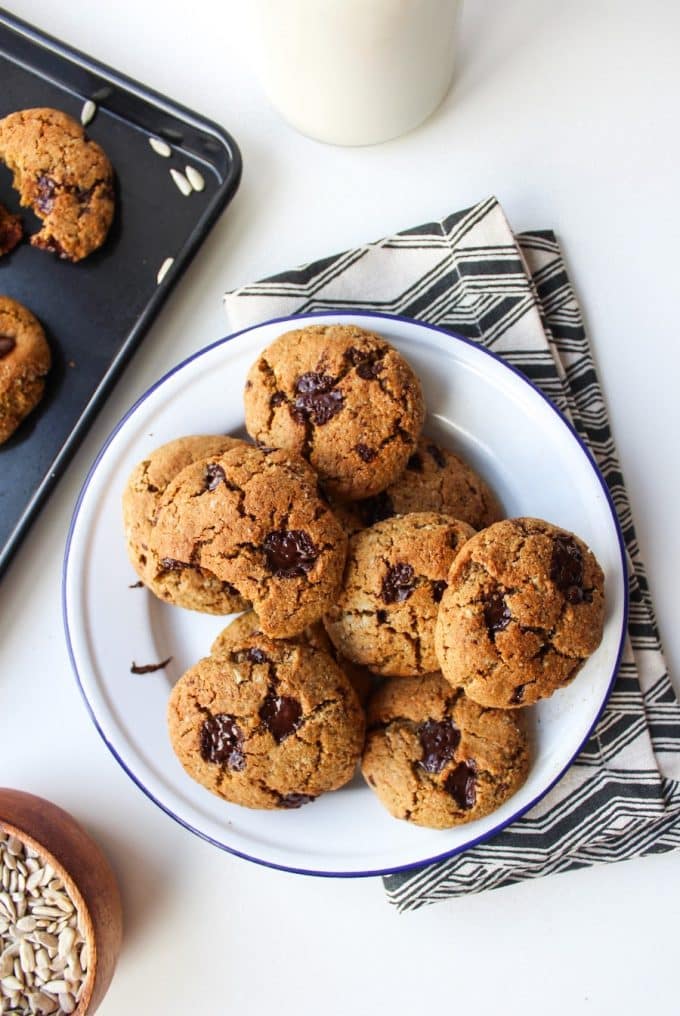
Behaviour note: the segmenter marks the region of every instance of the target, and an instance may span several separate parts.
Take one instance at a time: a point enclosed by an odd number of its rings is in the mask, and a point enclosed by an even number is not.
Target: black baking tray
[[[238,187],[241,173],[241,155],[232,137],[218,125],[37,30],[0,8],[0,118],[16,110],[39,106],[58,108],[79,120],[84,101],[92,99],[98,110],[85,132],[107,152],[116,173],[116,216],[104,247],[75,265],[23,242],[10,254],[0,258],[0,292],[25,304],[42,322],[52,349],[53,363],[44,400],[0,449],[0,576],[111,389],[200,245]],[[183,171],[188,164],[197,168],[206,182],[204,190],[184,197],[170,176],[170,167]],[[20,211],[10,172],[0,163],[0,201],[14,213]],[[168,140],[173,156],[162,159],[148,144],[149,135]],[[20,209],[26,233],[34,233],[40,225],[29,210]],[[160,285],[157,273],[168,256],[175,260]]]

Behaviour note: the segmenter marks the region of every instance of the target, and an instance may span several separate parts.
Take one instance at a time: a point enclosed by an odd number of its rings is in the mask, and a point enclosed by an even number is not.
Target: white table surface
[[[87,468],[108,431],[136,397],[174,362],[226,332],[220,296],[229,287],[463,207],[495,192],[516,229],[553,226],[561,239],[587,319],[647,565],[671,672],[680,675],[680,632],[678,625],[680,374],[676,347],[680,225],[677,198],[680,7],[669,0],[568,2],[467,0],[460,70],[454,90],[427,124],[403,138],[374,148],[344,149],[322,146],[291,131],[266,104],[251,70],[243,4],[117,0],[116,5],[15,0],[12,12],[227,126],[242,148],[245,168],[242,187],[147,337],[0,586],[0,783],[40,793],[72,811],[103,844],[121,881],[126,923],[124,950],[101,1016],[176,1016],[195,1013],[314,1014],[441,1012],[595,1014],[677,1011],[677,930],[680,913],[680,855],[667,855],[568,874],[398,915],[385,900],[380,880],[315,880],[268,870],[219,852],[173,823],[137,790],[107,751],[85,713],[67,659],[60,614],[60,566],[71,509]]]

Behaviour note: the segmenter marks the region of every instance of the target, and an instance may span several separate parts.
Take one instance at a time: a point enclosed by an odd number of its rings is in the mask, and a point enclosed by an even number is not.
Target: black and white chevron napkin
[[[549,229],[513,235],[498,202],[493,197],[472,208],[239,289],[225,296],[225,308],[233,331],[283,315],[333,309],[372,310],[397,313],[459,332],[491,349],[529,376],[573,423],[600,465],[616,506],[628,550],[630,594],[628,635],[618,677],[605,711],[588,743],[562,779],[538,805],[494,838],[448,860],[384,878],[389,899],[402,910],[543,875],[680,847],[680,708],[667,673],[623,479],[609,427],[606,409],[579,309],[554,235]]]

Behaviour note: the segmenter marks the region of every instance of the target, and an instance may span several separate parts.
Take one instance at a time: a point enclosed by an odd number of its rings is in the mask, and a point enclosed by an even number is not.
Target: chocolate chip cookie
[[[18,302],[6,296],[0,296],[0,444],[4,443],[14,432],[25,417],[36,407],[43,395],[45,386],[45,378],[51,366],[51,354],[42,326],[30,311]]]
[[[328,506],[318,495],[316,476],[305,461],[282,452],[244,445],[193,463],[180,472],[162,495],[151,535],[151,548],[160,560],[167,559],[204,568],[233,587],[253,605],[265,634],[275,637],[292,637],[320,618],[338,594],[346,552],[346,535]]]
[[[450,566],[460,549],[475,531],[468,524],[437,513],[414,513],[384,521],[357,533],[350,540],[342,591],[325,616],[324,624],[331,640],[342,656],[369,668],[372,672],[388,676],[410,676],[428,673],[437,667],[434,645],[434,629],[440,602],[445,591]]]
[[[210,791],[234,803],[260,809],[295,809],[326,792],[340,788],[352,778],[363,746],[364,718],[359,702],[345,675],[327,654],[309,645],[268,639],[259,632],[239,641],[239,649],[224,648],[220,655],[204,659],[185,673],[173,689],[168,706],[168,726],[173,748],[186,772]]]
[[[372,697],[368,705],[366,742],[362,762],[363,775],[382,803],[394,817],[432,828],[448,828],[475,820],[497,809],[525,783],[529,765],[528,741],[513,712],[483,708],[467,698],[459,688],[455,690],[437,673],[408,681],[388,680]]]
[[[367,670],[340,656],[331,642],[321,622],[317,622],[289,641],[298,644],[308,645],[329,655],[343,671],[352,685],[362,705],[364,705],[376,681]],[[253,611],[248,611],[231,621],[216,638],[211,647],[211,655],[218,657],[243,648],[245,640],[261,635],[259,619]]]
[[[144,584],[159,598],[180,607],[215,614],[227,614],[244,610],[248,604],[233,587],[199,566],[167,557],[159,557],[151,545],[151,536],[159,503],[169,484],[182,469],[194,462],[244,444],[236,438],[225,436],[189,436],[176,439],[155,450],[136,466],[129,479],[123,495],[123,513],[128,555],[133,566]]]
[[[420,383],[406,360],[383,337],[354,326],[334,325],[313,325],[283,334],[266,348],[249,371],[245,394],[246,429],[260,444],[291,450],[310,460],[328,493],[339,500],[353,500],[374,495],[389,485],[403,470],[414,449],[424,420],[424,404]]]
[[[75,262],[89,255],[104,242],[113,218],[114,208],[113,171],[108,158],[99,145],[86,138],[82,125],[62,111],[48,108],[34,108],[13,113],[0,120],[0,157],[14,174],[13,185],[19,193],[22,206],[29,206],[43,223],[41,230],[30,238],[32,245],[56,253],[59,257]]]
[[[441,603],[436,629],[436,650],[441,669],[452,685],[464,688],[468,696],[483,705],[510,708],[528,705],[548,696],[571,681],[601,641],[604,617],[604,577],[598,562],[583,541],[571,533],[539,519],[519,518],[499,522],[471,538],[453,563]]]
[[[23,235],[23,231],[20,218],[12,214],[0,203],[0,257],[12,251],[20,241]]]
[[[421,437],[415,450],[408,460],[404,472],[385,490],[371,497],[351,503],[334,506],[336,513],[350,535],[360,529],[396,515],[428,511],[438,512],[468,523],[476,530],[484,528],[501,518],[502,512],[498,501],[488,485],[462,458],[427,437]]]

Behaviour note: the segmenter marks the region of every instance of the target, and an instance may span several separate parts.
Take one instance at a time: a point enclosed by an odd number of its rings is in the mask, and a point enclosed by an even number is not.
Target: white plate
[[[253,811],[226,803],[189,779],[172,752],[166,730],[166,703],[171,686],[186,669],[204,655],[226,620],[169,607],[144,590],[128,588],[137,579],[126,559],[121,522],[121,496],[130,471],[149,451],[176,437],[194,433],[240,433],[243,424],[242,393],[247,370],[262,348],[297,321],[293,318],[266,323],[212,345],[176,367],[143,396],[113,431],[91,469],[77,503],[66,549],[63,595],[66,633],[77,678],[92,718],[109,748],[137,785],[173,818],[217,846],[258,862],[305,873],[351,875],[387,873],[447,856],[488,837],[532,806],[564,772],[593,728],[613,681],[621,651],[626,615],[626,589],[623,547],[611,500],[590,455],[558,412],[524,377],[475,344],[431,327],[391,316],[341,313],[313,314],[314,319],[355,324],[379,331],[404,353],[422,379],[428,409],[427,432],[461,453],[490,480],[509,514],[538,516],[574,531],[591,546],[605,572],[607,609],[603,643],[570,686],[529,710],[533,759],[527,783],[500,809],[488,817],[449,831],[426,830],[391,818],[358,776],[350,785],[297,811]],[[130,674],[131,660],[143,664],[173,657],[167,669],[143,677]]]

